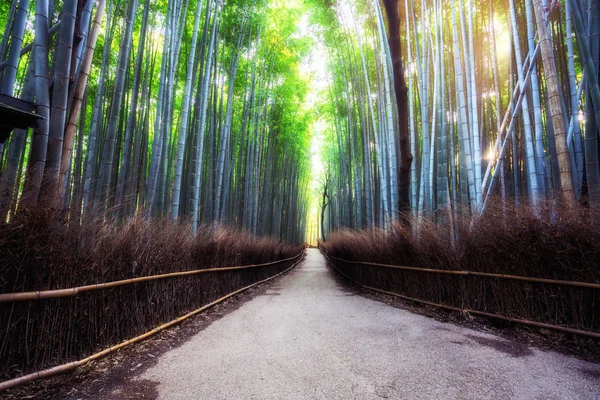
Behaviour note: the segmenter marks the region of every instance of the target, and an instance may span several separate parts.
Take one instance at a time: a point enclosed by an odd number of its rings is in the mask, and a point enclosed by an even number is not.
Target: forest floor
[[[177,328],[71,375],[57,378],[53,385],[47,381],[35,397],[115,399],[154,398],[167,399],[281,399],[460,398],[600,398],[600,364],[548,349],[545,344],[530,337],[481,324],[458,320],[445,322],[442,315],[424,316],[414,312],[423,310],[399,308],[387,299],[364,293],[343,281],[328,268],[322,255],[315,249],[309,249],[306,260],[288,274]]]

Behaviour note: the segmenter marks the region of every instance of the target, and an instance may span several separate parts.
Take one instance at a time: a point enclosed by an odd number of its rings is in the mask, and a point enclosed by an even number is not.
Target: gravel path
[[[356,295],[339,286],[318,250],[311,249],[303,263],[259,296],[212,324],[181,346],[162,355],[157,364],[135,379],[157,382],[160,399],[369,399],[384,398],[407,399],[600,399],[600,366],[553,352],[546,352],[498,337],[448,323],[444,323]]]

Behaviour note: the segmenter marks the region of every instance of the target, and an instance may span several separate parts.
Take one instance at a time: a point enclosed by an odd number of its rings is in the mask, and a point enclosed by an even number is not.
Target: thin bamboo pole
[[[237,290],[195,310],[149,331],[141,335],[101,351],[81,360],[65,364],[2,382],[0,382],[0,392],[32,381],[57,375],[69,371],[73,370],[90,362],[101,358],[120,349],[143,340],[159,332],[177,324],[210,308],[232,297],[253,287],[271,280],[289,271],[297,265],[301,260],[299,260],[287,269],[273,276],[260,281]],[[300,254],[287,260],[292,260],[304,254],[304,250]],[[280,262],[286,261],[282,259]],[[241,267],[233,267],[238,269]]]
[[[219,268],[203,269],[170,273],[128,279],[71,288],[41,291],[36,291],[16,293],[10,293],[0,294],[0,303],[47,299],[69,297],[75,296],[80,293],[103,289],[156,280],[169,278],[196,275],[206,273],[230,271],[260,267],[279,264],[296,259],[302,255],[304,251],[293,257],[268,263]]]
[[[476,315],[512,322],[524,325],[538,327],[585,336],[600,339],[600,333],[587,331],[571,328],[549,324],[532,321],[523,319],[513,318],[481,311],[460,308],[432,302],[411,297],[392,292],[386,291],[362,284],[338,269],[329,259],[333,257],[327,255],[323,248],[320,249],[328,260],[330,265],[339,273],[358,285],[369,290],[397,297],[414,302],[428,305],[462,313],[466,313]]]
[[[466,276],[474,276],[523,281],[529,282],[551,284],[563,286],[569,286],[596,289],[600,289],[600,284],[595,283],[571,281],[547,279],[543,278],[528,277],[515,275],[489,273],[469,271],[459,270],[446,270],[404,266],[358,261],[351,261],[328,255],[323,249],[321,249],[327,257],[333,259],[350,264],[364,265],[396,269],[416,271],[430,273]]]

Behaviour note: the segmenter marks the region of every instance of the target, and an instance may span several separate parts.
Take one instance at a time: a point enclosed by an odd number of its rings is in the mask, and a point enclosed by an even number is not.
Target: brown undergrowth
[[[496,204],[483,215],[471,222],[469,218],[463,218],[450,229],[450,224],[437,224],[429,220],[411,221],[410,226],[394,223],[389,231],[343,231],[333,234],[321,245],[329,255],[352,261],[361,261],[435,269],[472,271],[582,282],[600,283],[600,226],[597,212],[582,208],[557,212],[551,207],[543,207],[535,212],[530,208]],[[362,284],[411,297],[463,309],[469,309],[590,331],[600,332],[600,290],[595,289],[467,275],[452,275],[393,269],[334,261],[335,265],[348,275]]]
[[[137,217],[118,223],[107,223],[93,218],[75,228],[59,222],[46,211],[24,212],[15,220],[0,225],[0,293],[59,289],[145,276],[181,271],[265,263],[293,257],[301,251],[302,247],[283,244],[272,238],[256,238],[247,233],[223,227],[203,226],[195,237],[187,224],[175,224],[170,221]],[[227,271],[166,279],[82,293],[74,297],[0,304],[0,381],[72,360],[80,359],[97,351],[138,335],[238,289],[281,272],[292,264],[293,260],[278,264],[245,270]]]

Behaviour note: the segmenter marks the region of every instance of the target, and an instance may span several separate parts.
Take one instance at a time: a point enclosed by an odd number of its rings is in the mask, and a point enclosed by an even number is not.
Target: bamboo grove
[[[0,77],[2,93],[36,103],[36,112],[44,118],[33,130],[16,129],[0,148],[1,172],[0,219],[9,220],[22,208],[52,205],[73,225],[93,215],[116,221],[142,212],[191,222],[194,231],[201,223],[217,223],[240,227],[257,235],[271,235],[292,243],[303,243],[308,200],[306,188],[309,182],[309,111],[305,106],[307,83],[298,68],[311,43],[298,35],[296,25],[302,10],[281,0],[15,0],[0,3],[0,23],[5,23],[0,50]]]
[[[600,42],[600,4],[594,0],[544,1],[540,0],[399,0],[403,59],[408,89],[408,116],[412,161],[410,175],[410,201],[414,216],[428,218],[443,223],[482,215],[495,199],[529,207],[536,212],[549,207],[555,211],[578,203],[595,207],[600,204],[600,172],[598,162],[598,120],[600,108],[598,81]],[[344,228],[386,227],[397,211],[398,191],[399,146],[397,141],[398,111],[395,107],[393,73],[382,7],[378,1],[337,0],[315,12],[315,22],[321,24],[321,37],[327,48],[331,83],[324,94],[323,117],[329,126],[325,154],[327,189],[322,194],[326,232]]]
[[[219,223],[297,243],[304,241],[308,215],[317,197],[311,186],[310,144],[317,120],[326,125],[323,154],[325,169],[318,195],[324,229],[387,227],[408,202],[414,216],[444,223],[481,216],[495,200],[530,207],[534,213],[582,204],[593,208],[600,204],[600,171],[598,161],[600,6],[595,0],[356,0],[196,0],[13,0],[0,3],[0,21],[5,26],[0,45],[0,93],[34,103],[37,115],[44,117],[33,130],[16,129],[0,147],[0,217],[8,222],[23,208],[50,203],[72,225],[94,215],[115,222],[139,213],[190,222],[194,230],[201,224]],[[315,104],[307,100],[314,87],[302,64],[320,46],[328,78]],[[389,13],[397,5],[398,15]]]

